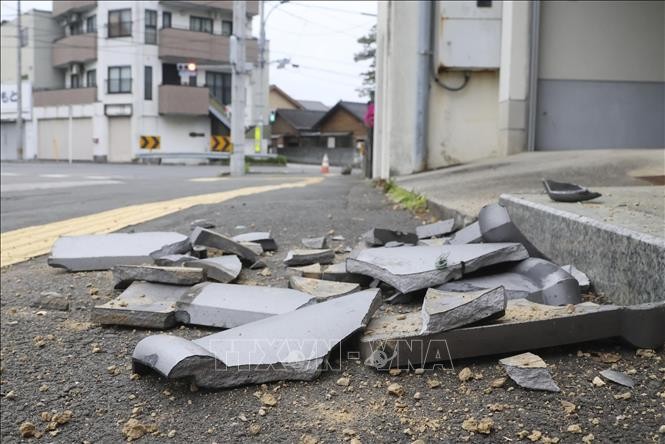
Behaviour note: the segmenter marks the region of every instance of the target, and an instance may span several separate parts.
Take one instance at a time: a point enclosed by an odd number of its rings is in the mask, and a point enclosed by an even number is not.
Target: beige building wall
[[[299,107],[295,106],[295,104],[286,98],[278,91],[270,87],[268,100],[269,104],[269,108],[272,110],[279,109],[300,109]]]

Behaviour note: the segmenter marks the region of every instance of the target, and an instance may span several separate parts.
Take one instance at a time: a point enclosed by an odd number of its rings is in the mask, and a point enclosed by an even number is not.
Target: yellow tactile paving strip
[[[293,188],[299,188],[319,183],[324,179],[320,177],[312,177],[297,181],[273,185],[247,187],[233,190],[185,197],[151,203],[132,205],[88,215],[42,225],[23,228],[0,234],[0,267],[18,263],[49,252],[53,243],[59,236],[68,235],[100,234],[113,232],[128,226],[141,223],[183,210],[197,205],[214,204],[223,202],[230,199],[277,190]]]

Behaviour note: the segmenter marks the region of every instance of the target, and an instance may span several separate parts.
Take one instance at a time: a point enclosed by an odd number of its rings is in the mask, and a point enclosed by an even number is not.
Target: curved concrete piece
[[[73,271],[107,270],[116,265],[138,265],[155,263],[150,254],[169,246],[188,244],[187,236],[174,232],[142,232],[140,233],[114,233],[97,235],[65,236],[59,238],[53,245],[51,254],[47,261],[48,265]]]
[[[229,254],[234,254],[238,256],[240,260],[250,265],[250,268],[260,268],[266,266],[261,260],[260,256],[249,248],[232,239],[215,232],[201,227],[196,227],[190,235],[190,241],[193,246],[202,246],[214,248],[221,250]]]
[[[455,220],[453,219],[449,219],[440,221],[430,224],[416,226],[416,233],[419,239],[438,238],[450,233],[454,230]]]
[[[294,250],[290,250],[284,260],[284,263],[288,266],[295,266],[310,265],[315,263],[324,264],[330,264],[334,261],[335,253],[330,249],[296,249]]]
[[[372,248],[360,251],[356,258],[347,258],[346,267],[348,272],[370,276],[386,283],[403,293],[437,286],[454,279],[460,279],[463,274],[472,272],[487,266],[505,262],[524,260],[529,255],[522,245],[515,243],[495,243],[493,244],[472,244],[433,246],[407,246],[391,248]]]
[[[468,276],[456,281],[448,282],[436,288],[444,291],[463,292],[484,290],[503,286],[508,299],[524,298],[537,303],[549,305],[557,305],[576,304],[582,301],[578,281],[562,268],[544,259],[529,258],[505,269],[505,271],[493,274]]]
[[[261,245],[263,251],[274,251],[278,249],[278,247],[275,241],[272,236],[271,232],[251,232],[233,236],[231,239],[236,242],[242,243],[244,242],[257,243]]]
[[[352,283],[346,283],[323,280],[294,276],[289,277],[289,287],[308,294],[314,296],[318,302],[356,292],[360,290],[360,285]]]
[[[224,388],[253,383],[261,383],[279,380],[311,380],[319,375],[330,351],[351,334],[364,328],[380,303],[380,290],[366,290],[360,292],[305,307],[301,309],[234,328],[192,341],[169,335],[158,335],[146,337],[137,344],[132,357],[135,372],[142,373],[152,370],[168,378],[192,378],[197,386],[209,388]]]
[[[479,227],[484,242],[516,242],[521,244],[528,250],[530,257],[546,258],[519,230],[512,221],[506,209],[500,205],[495,203],[487,205],[480,210],[478,218]]]
[[[185,262],[184,266],[187,267],[202,268],[206,273],[208,279],[223,283],[228,283],[234,281],[239,275],[242,269],[242,265],[238,257],[234,255],[226,255],[222,256],[214,257],[203,259],[197,259],[193,261],[189,261]]]
[[[546,192],[553,201],[564,202],[578,202],[590,200],[602,196],[600,193],[591,191],[584,187],[575,184],[555,181],[547,179],[543,179],[542,182]]]

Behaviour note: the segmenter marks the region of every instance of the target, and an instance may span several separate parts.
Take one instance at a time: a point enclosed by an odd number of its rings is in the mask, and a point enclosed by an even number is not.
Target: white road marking
[[[70,175],[68,174],[40,174],[39,177],[48,178],[63,178],[70,177]]]
[[[189,179],[189,181],[194,182],[212,182],[226,180],[228,179],[225,177],[201,177],[199,178],[195,178]]]
[[[21,183],[17,184],[6,184],[2,186],[1,191],[2,193],[20,191],[27,191],[43,189],[65,188],[74,187],[79,187],[99,185],[104,185],[121,184],[124,182],[113,180],[91,180],[87,181],[74,181],[52,182]]]
[[[87,179],[98,180],[108,180],[112,178],[111,176],[103,176],[92,175],[88,176],[83,176]]]
[[[5,176],[10,177],[21,176],[21,174],[20,173],[8,172],[0,172],[0,176]]]

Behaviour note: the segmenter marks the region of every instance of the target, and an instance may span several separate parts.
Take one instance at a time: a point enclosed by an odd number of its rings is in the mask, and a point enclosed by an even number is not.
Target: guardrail
[[[230,153],[220,152],[161,152],[151,151],[153,152],[139,153],[136,158],[143,159],[172,158],[183,158],[206,159],[230,159]],[[276,158],[278,154],[257,154],[245,155],[246,158]]]

